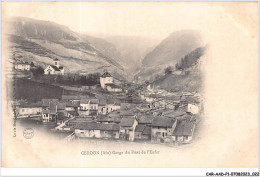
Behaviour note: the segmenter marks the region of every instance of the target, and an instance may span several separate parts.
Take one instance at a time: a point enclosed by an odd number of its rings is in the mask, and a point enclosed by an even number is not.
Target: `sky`
[[[56,22],[56,23],[68,26],[72,30],[77,32],[115,35],[138,36],[143,36],[153,38],[165,38],[172,32],[183,29],[188,29],[205,30],[208,26],[204,26],[210,18],[212,16],[216,16],[220,11],[229,10],[231,15],[234,14],[234,17],[240,18],[239,13],[231,8],[235,5],[239,8],[247,9],[244,3],[241,7],[239,3],[233,4],[224,3],[187,2],[4,2],[2,5],[2,13],[5,19],[15,16],[20,16]],[[255,12],[255,6],[248,4],[248,11]],[[245,19],[244,22],[247,23],[249,19]]]

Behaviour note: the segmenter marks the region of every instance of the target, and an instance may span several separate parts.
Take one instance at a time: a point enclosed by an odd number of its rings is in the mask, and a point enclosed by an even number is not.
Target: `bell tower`
[[[60,60],[56,58],[57,59],[52,60],[54,61],[54,65],[58,68],[60,67]]]

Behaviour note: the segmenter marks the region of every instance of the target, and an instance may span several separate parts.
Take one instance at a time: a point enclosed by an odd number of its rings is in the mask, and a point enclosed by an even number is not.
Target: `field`
[[[60,99],[62,95],[63,91],[63,90],[61,87],[55,86],[49,84],[43,83],[39,83],[31,80],[25,79],[15,79],[13,82],[13,97],[18,100],[21,99],[26,99],[29,101],[34,102],[39,101],[43,98],[53,98]]]

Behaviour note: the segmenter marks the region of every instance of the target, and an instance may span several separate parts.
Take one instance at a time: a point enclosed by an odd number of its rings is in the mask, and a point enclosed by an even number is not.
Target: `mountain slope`
[[[113,45],[102,39],[96,38],[89,36],[79,34],[70,30],[68,27],[51,22],[21,17],[11,18],[8,22],[9,26],[7,33],[9,36],[9,41],[11,45],[11,50],[14,54],[15,60],[34,62],[38,63],[40,65],[45,66],[52,63],[52,58],[58,58],[61,60],[61,64],[65,66],[65,71],[68,72],[90,73],[95,72],[103,72],[103,70],[107,70],[112,73],[123,78],[126,78],[128,74],[124,72],[124,68],[116,61],[120,61],[120,54]]]
[[[141,67],[143,58],[144,58],[147,53],[151,51],[158,42],[156,39],[144,38],[145,37],[127,36],[111,36],[104,39],[111,43],[120,51],[121,55],[121,63],[129,72],[136,73]]]
[[[203,75],[201,69],[201,63],[205,59],[208,46],[204,46],[206,47],[202,47],[198,48],[184,56],[181,61],[179,61],[176,65],[176,69],[171,72],[165,73],[165,75],[161,77],[156,79],[151,85],[152,88],[157,89],[162,89],[173,92],[200,92],[202,88],[203,82]]]
[[[141,71],[135,76],[147,80],[152,80],[158,75],[163,74],[165,68],[169,66],[174,66],[183,56],[197,48],[203,45],[204,45],[200,35],[197,31],[189,30],[181,30],[183,31],[178,31],[171,34],[152,50],[152,51],[147,54],[142,62],[142,67]]]

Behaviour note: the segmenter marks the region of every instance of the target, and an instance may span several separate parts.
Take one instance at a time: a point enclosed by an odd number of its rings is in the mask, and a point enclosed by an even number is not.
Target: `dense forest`
[[[196,49],[183,57],[180,62],[178,62],[175,66],[177,70],[184,70],[195,65],[196,65],[196,62],[197,64],[199,58],[204,55],[206,50],[207,50],[207,46],[203,47],[201,47]]]
[[[101,76],[100,73],[94,73],[86,76],[77,74],[56,75],[43,75],[39,77],[34,78],[42,82],[52,84],[57,84],[75,86],[91,86],[99,84],[100,76]]]

